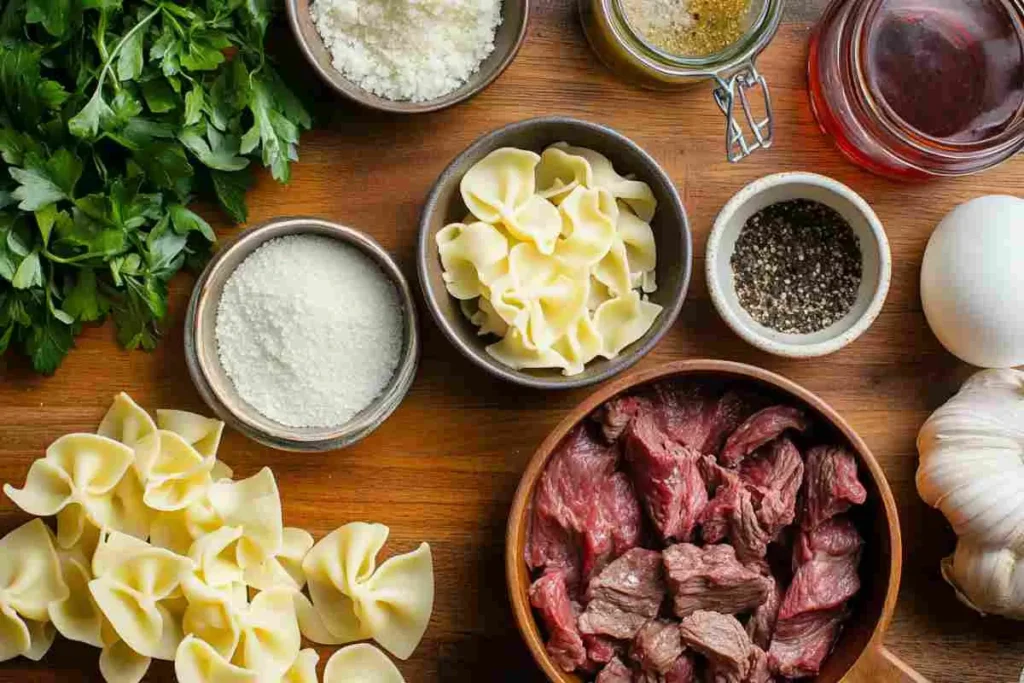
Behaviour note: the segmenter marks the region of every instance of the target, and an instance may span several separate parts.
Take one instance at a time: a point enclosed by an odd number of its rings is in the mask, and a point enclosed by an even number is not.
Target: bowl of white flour
[[[408,282],[386,251],[371,238],[351,228],[315,218],[282,218],[251,228],[219,251],[201,275],[191,297],[185,328],[186,359],[193,382],[212,410],[228,424],[258,442],[284,450],[323,451],[349,446],[372,432],[397,408],[411,386],[418,365],[419,341],[415,308]]]
[[[490,85],[512,62],[525,37],[528,20],[528,0],[287,0],[290,25],[302,52],[315,72],[336,92],[371,109],[396,113],[418,113],[438,110],[468,99]]]

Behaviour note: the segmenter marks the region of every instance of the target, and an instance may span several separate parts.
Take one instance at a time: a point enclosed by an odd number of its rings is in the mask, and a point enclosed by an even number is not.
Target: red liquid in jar
[[[833,0],[812,34],[808,64],[810,104],[820,127],[855,164],[891,178],[920,180],[942,176],[957,176],[986,170],[1024,149],[1024,4],[1019,0]]]
[[[866,74],[870,90],[901,120],[924,135],[952,143],[968,143],[982,141],[999,134],[1018,118],[1024,105],[1024,57],[1018,25],[1000,0],[887,0],[867,28]]]

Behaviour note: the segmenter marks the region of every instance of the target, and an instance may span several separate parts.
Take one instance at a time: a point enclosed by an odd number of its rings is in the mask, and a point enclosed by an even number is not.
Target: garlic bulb
[[[943,577],[955,588],[960,599],[978,612],[996,614],[1024,620],[1024,437],[1024,372],[1003,369],[981,371],[970,378],[956,395],[931,415],[920,431],[917,443],[920,459],[917,480],[918,493],[926,503],[941,510],[959,537],[955,553],[942,562]]]

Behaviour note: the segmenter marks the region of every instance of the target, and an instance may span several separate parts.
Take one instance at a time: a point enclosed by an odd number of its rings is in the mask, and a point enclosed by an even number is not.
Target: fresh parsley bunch
[[[251,160],[260,159],[278,181],[287,182],[301,129],[309,129],[310,116],[268,62],[263,47],[271,0],[0,0],[0,355],[10,347],[25,351],[37,372],[53,373],[69,350],[83,323],[114,317],[119,342],[128,348],[154,348],[167,310],[167,282],[183,265],[201,266],[215,237],[208,223],[186,207],[195,195],[215,198],[231,220],[244,222]]]

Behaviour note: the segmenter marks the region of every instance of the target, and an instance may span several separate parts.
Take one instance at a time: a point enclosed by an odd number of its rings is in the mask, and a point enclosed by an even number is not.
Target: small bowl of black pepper
[[[867,202],[850,188],[830,178],[812,173],[781,173],[758,179],[738,192],[719,213],[707,244],[706,275],[713,303],[725,322],[745,341],[769,353],[798,359],[832,354],[855,340],[870,327],[882,309],[891,279],[891,254],[882,224]]]

